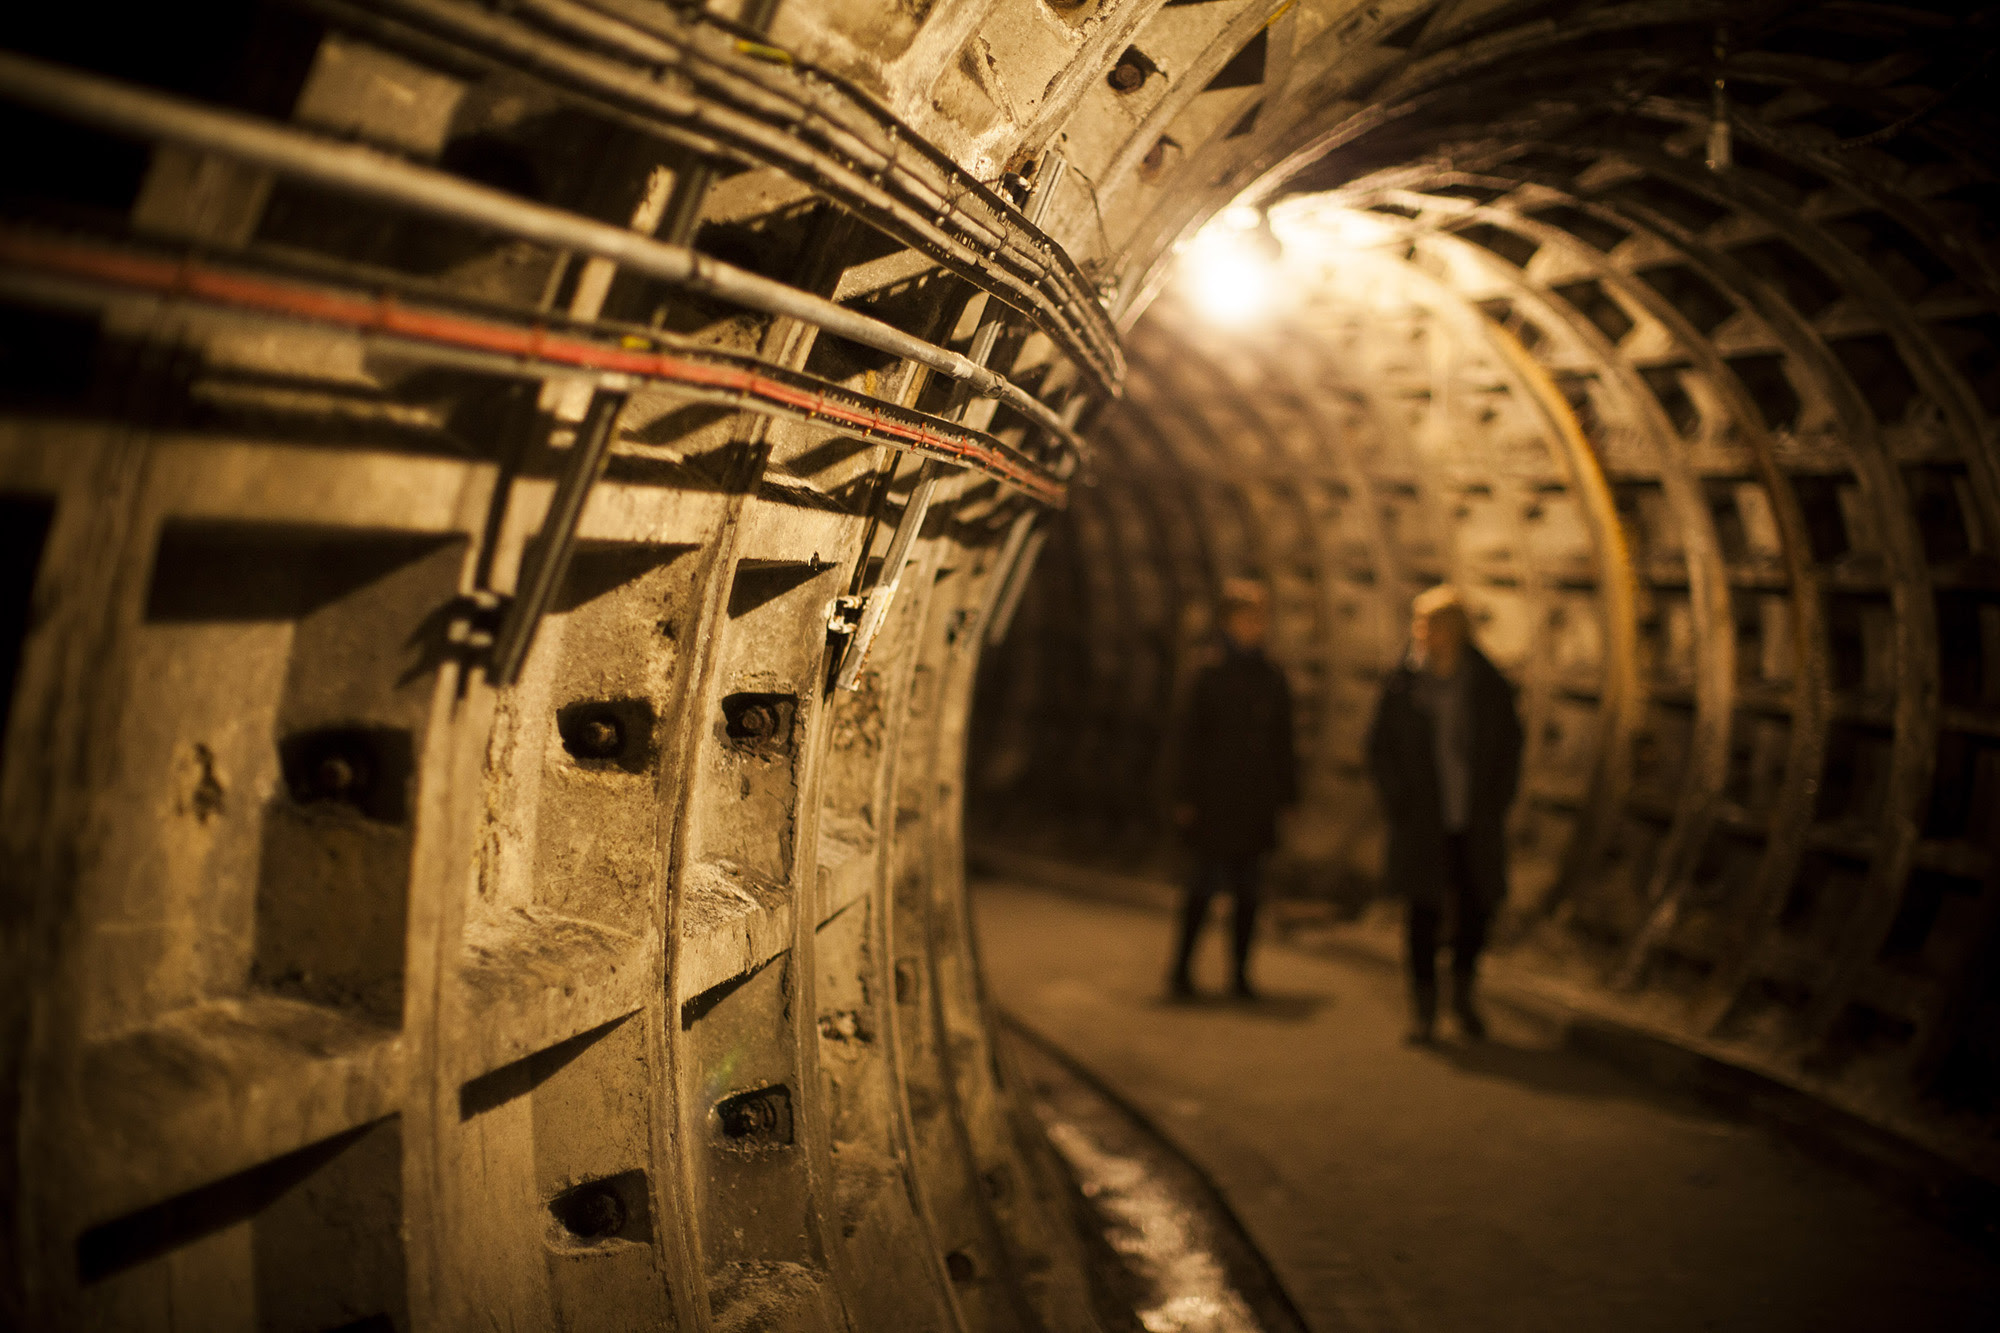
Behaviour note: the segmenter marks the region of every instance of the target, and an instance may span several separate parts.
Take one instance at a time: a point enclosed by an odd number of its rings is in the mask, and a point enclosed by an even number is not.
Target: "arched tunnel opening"
[[[2,1322],[25,1328],[907,1330],[1987,1327],[2000,1296],[2000,443],[1991,11],[1961,4],[1547,0],[716,0],[221,0],[123,13],[27,4],[0,18],[0,670]],[[1366,738],[1383,687],[1408,659],[1411,598],[1448,584],[1514,695],[1525,743],[1489,968],[1496,1041],[1400,1047],[1400,913]],[[1263,865],[1262,1001],[1161,1004],[1171,904],[1188,859],[1174,822],[1190,690],[1217,643],[1219,596],[1247,578],[1269,599],[1268,657],[1289,685],[1299,792]],[[1162,1260],[1161,1234],[1216,1241]]]

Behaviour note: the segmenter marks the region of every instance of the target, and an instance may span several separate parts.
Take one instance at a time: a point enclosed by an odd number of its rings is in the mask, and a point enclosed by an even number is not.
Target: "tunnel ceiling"
[[[1373,893],[1380,836],[1357,744],[1414,590],[1461,584],[1531,724],[1509,939],[1556,978],[1881,1118],[1942,1104],[1980,1133],[2000,1106],[2000,508],[1991,13],[1885,5],[1296,0],[506,0],[223,0],[127,13],[17,4],[0,34],[0,535],[6,542],[0,950],[2,1324],[454,1328],[501,1310],[521,1328],[1092,1330],[1063,1186],[990,1025],[964,898],[962,810],[982,851],[1160,872],[1169,727],[1220,577],[1255,572],[1276,590],[1275,652],[1295,682],[1309,795],[1272,872],[1296,896],[1359,911]]]

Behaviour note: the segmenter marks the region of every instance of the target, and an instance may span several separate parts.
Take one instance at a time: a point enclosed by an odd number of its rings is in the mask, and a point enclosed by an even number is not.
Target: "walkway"
[[[1491,1013],[1492,1043],[1405,1048],[1400,983],[1388,969],[1267,947],[1257,963],[1262,1002],[1171,1005],[1160,998],[1170,925],[1163,915],[1004,884],[982,884],[974,895],[989,988],[998,1002],[1123,1094],[1216,1181],[1317,1333],[1362,1330],[1678,1333],[1705,1330],[1781,1333],[2000,1329],[2000,1262],[1754,1128],[1723,1119],[1552,1046],[1552,1035],[1501,1009]],[[1220,934],[1212,928],[1196,973],[1214,991],[1221,983]]]

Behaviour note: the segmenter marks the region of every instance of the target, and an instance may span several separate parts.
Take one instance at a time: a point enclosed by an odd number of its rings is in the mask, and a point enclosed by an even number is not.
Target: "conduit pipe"
[[[921,364],[1011,408],[1079,454],[1083,444],[1052,410],[1010,381],[964,357],[834,303],[688,249],[542,205],[368,148],[335,142],[14,54],[0,51],[0,95],[24,105],[118,134],[148,140],[164,140],[228,156],[298,179],[559,248],[590,253],[704,296],[815,326],[838,337]]]
[[[673,69],[693,82],[700,97],[658,82],[625,65],[552,41],[517,20],[444,0],[377,0],[372,7],[589,95],[613,98],[641,111],[657,131],[693,149],[784,170],[982,286],[1000,292],[1064,348],[1104,392],[1114,393],[1124,367],[1114,331],[1063,252],[981,184],[955,167],[937,170],[938,180],[923,180],[895,155],[902,145],[920,142],[913,133],[878,111],[873,129],[892,139],[886,151],[822,107],[753,79],[750,70],[732,68],[632,13],[612,16],[566,0],[525,0],[512,8],[592,47],[612,51],[652,69]],[[823,72],[804,67],[787,53],[758,43],[767,61],[833,83]],[[857,94],[850,93],[840,111],[868,109]],[[964,209],[968,199],[984,204],[983,218]],[[1054,298],[1038,288],[1043,281],[1058,288]]]
[[[524,561],[517,591],[495,636],[489,671],[494,683],[502,687],[516,684],[542,618],[568,574],[580,521],[591,491],[608,461],[617,420],[628,398],[624,393],[602,389],[594,393],[546,513],[540,535]]]
[[[836,677],[836,685],[845,691],[859,690],[862,672],[899,589],[912,548],[932,502],[942,469],[933,459],[923,463],[895,530],[876,585],[867,595]],[[1031,221],[1038,222],[1065,170],[1065,159],[1051,153],[1028,207]],[[989,302],[986,319],[979,325],[968,351],[970,358],[983,366],[990,357],[1004,326]],[[968,404],[962,397],[950,408],[950,420],[963,422]],[[1009,559],[1016,553],[1021,527],[1018,520],[1006,554]]]
[[[1062,504],[1066,486],[1052,472],[983,432],[736,354],[696,349],[613,346],[536,327],[526,328],[364,295],[223,270],[194,262],[163,260],[92,244],[0,231],[0,261],[17,274],[38,272],[103,288],[190,301],[252,314],[323,324],[480,359],[516,372],[535,367],[597,372],[612,389],[654,382],[691,397],[810,421],[833,432],[978,470],[1050,506]],[[96,304],[17,276],[0,283],[22,295],[58,304]]]

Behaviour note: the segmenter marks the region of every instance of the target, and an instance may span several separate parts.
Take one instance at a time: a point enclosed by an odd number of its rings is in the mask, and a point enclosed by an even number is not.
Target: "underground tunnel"
[[[674,1329],[720,1333],[1277,1333],[1294,1328],[1993,1328],[2000,1295],[2000,241],[1991,8],[1836,0],[221,0],[148,9],[19,4],[0,17],[0,711],[2,1324],[27,1329]],[[1411,598],[1448,584],[1515,695],[1526,745],[1488,978],[1497,1021],[1558,1036],[1414,1053],[1397,1044],[1399,917],[1365,742],[1378,695],[1407,654]],[[1269,657],[1290,685],[1300,794],[1264,867],[1263,1004],[1162,1006],[1183,715],[1231,579],[1269,597]],[[1107,1217],[1165,1180],[1226,1244],[1161,1262],[1195,1294],[1138,1294],[1160,1226]],[[1491,1197],[1496,1229],[1469,1240],[1450,1203],[1367,1212],[1435,1161]],[[1553,1260],[1518,1248],[1568,1218],[1658,1233]],[[1598,1217],[1590,1171],[1652,1161],[1675,1179]]]

